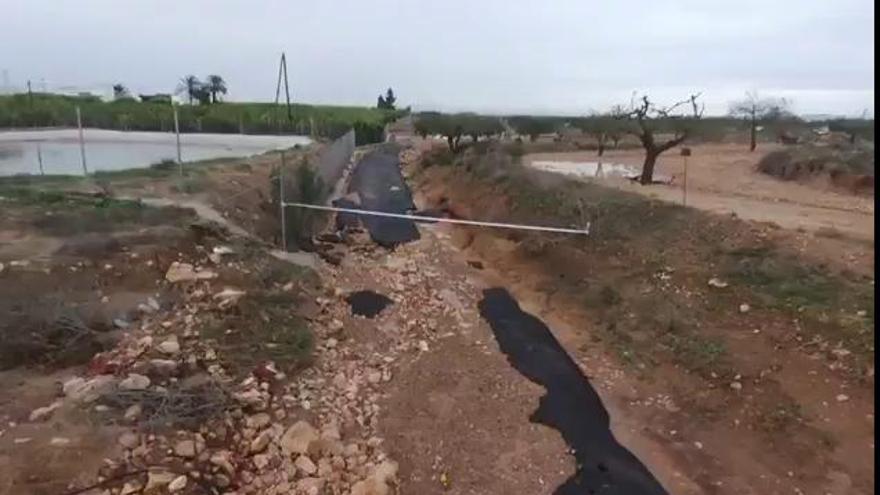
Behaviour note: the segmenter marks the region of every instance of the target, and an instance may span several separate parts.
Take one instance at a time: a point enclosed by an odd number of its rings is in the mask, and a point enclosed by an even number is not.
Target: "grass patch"
[[[641,239],[663,246],[690,230],[690,224],[696,218],[703,218],[703,213],[674,204],[648,199],[640,195],[525,167],[516,153],[520,144],[498,146],[487,142],[470,147],[462,156],[457,157],[454,166],[462,167],[469,175],[492,186],[492,197],[505,197],[510,205],[509,219],[528,223],[581,228],[589,221],[591,228],[590,239],[597,242]]]
[[[777,433],[789,431],[794,427],[804,423],[804,415],[801,405],[788,398],[781,398],[778,404],[768,411],[760,411],[756,419],[756,424],[764,431],[770,433]]]
[[[55,235],[69,235],[93,232],[109,232],[131,226],[150,226],[171,223],[178,223],[181,218],[192,218],[192,213],[185,210],[174,208],[157,208],[145,206],[141,202],[103,198],[90,201],[66,199],[55,204],[60,207],[31,222],[34,227]]]
[[[52,205],[64,202],[68,199],[68,195],[59,191],[38,189],[34,188],[13,186],[10,186],[0,188],[0,197],[7,201],[22,205]]]
[[[689,371],[707,378],[713,373],[719,376],[726,374],[725,365],[727,352],[722,339],[703,335],[693,331],[669,332],[660,337],[662,343],[670,349],[674,357],[674,361]]]
[[[698,375],[725,375],[734,361],[725,348],[721,329],[741,323],[730,311],[745,301],[775,324],[790,325],[794,318],[807,339],[819,334],[835,346],[840,341],[866,364],[874,360],[874,317],[873,288],[867,280],[838,274],[793,255],[773,243],[761,239],[749,223],[554,174],[530,170],[520,164],[518,145],[477,144],[456,157],[450,172],[432,172],[450,182],[449,199],[469,201],[474,211],[497,210],[494,220],[560,226],[581,226],[590,221],[590,237],[560,237],[558,243],[532,259],[571,294],[582,294],[585,307],[600,320],[601,338],[627,362],[639,365],[671,361]],[[712,292],[709,298],[693,297],[706,291],[706,281],[718,275],[731,283],[730,290]],[[459,190],[476,188],[476,194],[458,194]],[[518,235],[517,240],[527,240],[529,235]],[[661,279],[656,276],[659,271],[668,275]]]
[[[87,180],[86,178],[80,175],[16,175],[12,176],[0,177],[0,191],[6,188],[14,187],[31,186],[71,185],[70,184]]]
[[[728,252],[724,259],[725,276],[730,280],[749,289],[751,295],[763,307],[787,312],[797,318],[806,331],[817,334],[834,343],[841,342],[865,361],[873,361],[875,340],[874,333],[874,287],[866,281],[831,274],[809,265],[793,257],[780,254],[765,248]]]
[[[260,290],[243,296],[230,315],[225,314],[215,324],[211,325],[203,332],[204,336],[217,342],[221,358],[231,371],[238,374],[247,374],[257,365],[268,360],[273,361],[279,369],[289,372],[309,364],[314,344],[314,337],[302,319],[295,315],[293,310],[294,300],[288,292]]]
[[[33,227],[53,235],[65,236],[85,233],[108,232],[131,226],[151,226],[163,224],[176,224],[183,220],[191,219],[194,215],[192,211],[176,208],[157,208],[147,206],[137,201],[123,200],[52,190],[46,190],[28,187],[1,187],[0,196],[13,205],[38,208],[39,214],[30,223]]]

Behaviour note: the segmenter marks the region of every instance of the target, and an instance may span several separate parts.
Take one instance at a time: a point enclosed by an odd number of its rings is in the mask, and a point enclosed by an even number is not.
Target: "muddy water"
[[[410,191],[401,174],[397,147],[389,146],[377,150],[365,156],[354,168],[348,192],[357,192],[361,202],[360,207],[367,210],[404,214],[415,209]],[[393,247],[399,244],[413,241],[419,239],[419,232],[412,220],[371,216],[362,216],[361,220],[369,232],[372,240],[383,247]]]
[[[479,305],[480,315],[488,321],[503,353],[517,370],[530,380],[544,387],[547,393],[541,398],[538,409],[532,413],[530,420],[558,430],[572,450],[577,462],[576,473],[554,491],[559,495],[592,494],[648,495],[667,493],[639,459],[617,442],[610,430],[609,416],[598,395],[584,375],[541,320],[521,310],[516,300],[505,289],[494,288],[485,290]]]
[[[618,163],[602,162],[588,162],[554,161],[539,160],[531,162],[532,167],[545,171],[577,176],[582,177],[600,178],[609,177],[631,177],[639,174],[639,170],[635,167]]]
[[[354,292],[348,295],[345,300],[351,305],[352,314],[372,318],[376,317],[382,310],[394,301],[381,294],[367,290]]]
[[[6,131],[0,132],[0,176],[22,174],[40,174],[41,170],[47,174],[82,174],[81,150],[76,129],[53,129],[54,130]],[[84,130],[86,160],[89,171],[144,168],[164,160],[177,160],[176,138],[173,133],[153,132],[128,132],[88,128]],[[303,136],[246,135],[233,134],[180,134],[182,161],[194,161],[227,157],[238,157],[254,155],[272,150],[310,144],[310,139]]]

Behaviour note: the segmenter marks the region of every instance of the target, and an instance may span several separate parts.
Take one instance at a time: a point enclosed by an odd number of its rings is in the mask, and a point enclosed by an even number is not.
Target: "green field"
[[[224,102],[207,105],[180,105],[178,109],[180,132],[238,133],[259,134],[291,133],[335,138],[354,127],[364,136],[381,131],[384,124],[395,119],[401,112],[364,107],[333,106],[292,104],[290,119],[286,107],[268,103],[250,103]],[[172,107],[166,103],[151,103],[128,100],[104,102],[94,97],[77,97],[40,93],[30,95],[22,94],[0,96],[0,128],[55,127],[76,127],[76,106],[80,107],[84,126],[97,128],[142,131],[170,131],[174,128]]]

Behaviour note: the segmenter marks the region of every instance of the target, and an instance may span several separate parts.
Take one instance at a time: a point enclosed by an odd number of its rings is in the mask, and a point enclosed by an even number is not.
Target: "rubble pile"
[[[207,315],[233,311],[246,290],[221,285],[216,271],[180,261],[170,265],[166,282],[183,287],[183,301],[173,309],[155,309],[128,327],[126,335],[114,349],[94,356],[85,376],[73,377],[63,383],[63,398],[31,413],[31,421],[44,421],[61,407],[82,407],[125,428],[118,438],[121,456],[107,460],[89,494],[114,495],[181,493],[254,494],[331,494],[380,495],[394,493],[398,465],[386,455],[377,432],[379,387],[390,380],[392,358],[377,356],[360,358],[339,335],[345,326],[338,317],[347,306],[341,298],[320,298],[321,313],[312,322],[317,344],[313,367],[291,377],[278,370],[272,362],[263,362],[246,377],[235,377],[222,365],[222,352],[199,333]]]

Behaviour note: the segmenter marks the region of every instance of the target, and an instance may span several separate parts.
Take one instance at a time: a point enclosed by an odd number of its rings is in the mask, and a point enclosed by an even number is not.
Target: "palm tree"
[[[192,105],[194,99],[197,99],[200,91],[204,85],[195,75],[188,75],[180,80],[177,91],[178,94],[186,94],[190,105]]]
[[[227,88],[226,83],[222,77],[218,75],[207,75],[206,89],[210,92],[211,96],[212,103],[216,103],[219,101],[217,95],[220,94],[227,94]]]
[[[121,83],[113,84],[112,90],[113,88],[114,99],[117,100],[128,98],[130,96],[127,88]]]

